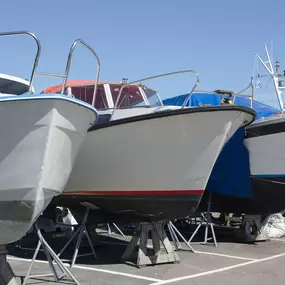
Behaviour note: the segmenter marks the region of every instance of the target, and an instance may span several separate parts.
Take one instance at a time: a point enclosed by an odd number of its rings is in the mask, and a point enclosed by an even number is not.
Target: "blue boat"
[[[206,188],[206,191],[200,203],[198,211],[206,211],[208,201],[209,193],[212,193],[211,202],[211,211],[256,214],[267,213],[269,208],[254,196],[252,189],[252,181],[250,177],[249,152],[244,145],[245,129],[241,128],[231,137],[222,150],[213,169]],[[187,106],[200,106],[205,104],[214,105],[221,105],[224,95],[213,92],[196,92],[191,97]],[[274,115],[281,112],[280,110],[257,101],[253,100],[252,108],[256,111],[257,115],[256,120]],[[181,106],[188,94],[184,94],[167,99],[163,101],[163,105],[174,105]],[[235,100],[234,104],[251,107],[251,99],[243,96],[237,96]]]

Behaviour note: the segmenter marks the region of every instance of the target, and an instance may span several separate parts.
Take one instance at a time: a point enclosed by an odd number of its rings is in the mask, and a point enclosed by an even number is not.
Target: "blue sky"
[[[75,38],[81,38],[95,48],[101,60],[101,80],[119,81],[123,76],[133,80],[153,75],[183,69],[194,69],[200,74],[200,82],[199,89],[207,90],[226,89],[237,91],[247,85],[253,72],[254,56],[256,52],[263,54],[263,44],[274,42],[274,54],[285,66],[284,37],[283,33],[284,29],[285,1],[279,0],[272,5],[270,1],[241,0],[237,1],[225,0],[206,0],[202,1],[182,0],[125,0],[61,1],[57,0],[41,1],[17,1],[11,0],[2,2],[1,31],[27,30],[36,34],[41,41],[42,53],[38,70],[48,72],[63,72],[68,51]],[[35,51],[35,45],[30,38],[2,38],[0,47],[1,57],[1,72],[28,78],[31,71],[32,58]],[[75,52],[70,74],[72,79],[93,79],[95,75],[95,61],[86,49],[81,47]],[[163,97],[187,92],[193,83],[193,77],[183,75],[147,84],[159,90]],[[40,91],[47,86],[60,83],[57,79],[45,79],[36,77],[35,88]]]

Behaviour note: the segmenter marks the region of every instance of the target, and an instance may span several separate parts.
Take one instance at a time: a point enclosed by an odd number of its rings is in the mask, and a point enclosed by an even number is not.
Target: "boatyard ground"
[[[197,251],[195,255],[184,246],[185,250],[179,251],[180,264],[167,264],[152,266],[147,266],[139,269],[131,264],[122,263],[120,259],[130,238],[129,236],[123,237],[114,234],[110,237],[106,235],[101,236],[103,243],[96,247],[96,252],[98,258],[96,262],[91,256],[79,257],[75,265],[71,270],[81,284],[95,284],[99,285],[108,284],[116,284],[120,285],[135,284],[139,285],[150,284],[185,284],[194,285],[214,284],[218,285],[227,284],[239,285],[244,284],[257,284],[261,285],[266,284],[284,284],[285,244],[285,239],[276,239],[264,242],[259,242],[246,244],[237,242],[232,242],[233,238],[229,235],[222,237],[217,232],[218,242],[218,247],[214,247],[212,244],[204,245],[197,242],[192,243],[193,247]],[[33,250],[14,248],[9,248],[9,254],[8,259],[17,277],[24,277],[30,264],[31,259],[33,254]],[[32,269],[32,274],[39,274],[50,273],[49,266],[43,257],[39,256],[38,261]],[[28,280],[28,284],[54,284],[52,276]],[[88,248],[81,248],[80,254],[89,251]],[[62,283],[71,283],[66,278]]]

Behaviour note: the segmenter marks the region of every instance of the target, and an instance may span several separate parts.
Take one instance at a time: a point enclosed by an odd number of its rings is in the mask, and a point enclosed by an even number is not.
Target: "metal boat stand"
[[[120,234],[121,235],[124,237],[125,237],[124,233],[122,232],[118,226],[114,223],[111,224],[117,229],[117,230]],[[112,234],[111,228],[108,222],[107,224],[107,231],[109,236],[113,235]]]
[[[182,246],[177,235],[182,239],[190,250],[191,251],[194,253],[196,253],[192,246],[190,244],[179,231],[174,225],[171,221],[168,221],[167,224],[168,229],[170,233],[174,246],[176,250],[177,251],[182,250]]]
[[[211,193],[210,193],[208,202],[207,207],[207,212],[205,213],[200,213],[201,217],[202,215],[202,219],[201,221],[197,227],[188,241],[188,243],[190,243],[196,235],[199,230],[204,223],[205,225],[205,229],[204,242],[200,243],[206,245],[207,245],[209,240],[213,239],[214,243],[213,243],[216,248],[217,246],[217,242],[214,228],[211,217]],[[212,235],[212,238],[208,238],[209,227],[210,227]]]
[[[70,271],[67,268],[56,254],[48,244],[45,240],[41,233],[40,229],[38,228],[37,224],[33,225],[35,226],[39,240],[29,268],[25,277],[23,281],[22,285],[25,285],[30,278],[45,277],[50,276],[54,276],[55,280],[55,282],[59,282],[61,280],[66,277],[69,277],[75,284],[80,285],[80,284]],[[32,269],[35,262],[41,246],[42,246],[44,252],[48,261],[50,268],[52,272],[51,274],[31,275],[30,274]],[[61,272],[60,274],[56,269],[55,265],[56,264]]]
[[[93,246],[89,231],[88,230],[86,226],[87,220],[89,213],[92,208],[92,205],[88,203],[88,205],[84,203],[84,207],[86,207],[86,208],[83,220],[76,231],[74,231],[74,232],[68,241],[60,251],[57,256],[59,257],[65,250],[75,238],[77,235],[77,238],[75,248],[71,262],[70,268],[71,266],[71,269],[74,265],[76,261],[77,257],[79,257],[89,255],[93,255],[93,256],[96,261],[97,257]],[[79,249],[82,242],[82,239],[85,234],[92,252],[87,254],[78,255]]]
[[[122,260],[127,261],[136,260],[136,264],[139,268],[150,264],[154,265],[164,263],[179,263],[180,261],[178,255],[174,250],[168,238],[164,229],[165,221],[161,221],[157,222],[150,223],[146,222],[143,222],[139,224],[133,236],[122,257]],[[147,247],[148,241],[149,231],[151,233],[153,248],[152,250]],[[137,244],[139,241],[139,247],[137,252]],[[161,249],[161,242],[163,247]],[[151,252],[151,254],[147,253]]]
[[[18,285],[14,274],[12,269],[10,265],[7,261],[7,255],[6,246],[4,245],[0,245],[0,285]]]

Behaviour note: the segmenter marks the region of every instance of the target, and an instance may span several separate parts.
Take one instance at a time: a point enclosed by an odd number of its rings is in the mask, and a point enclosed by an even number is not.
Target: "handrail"
[[[182,110],[184,108],[190,99],[194,91],[197,87],[199,83],[199,78],[198,73],[192,70],[188,70],[188,72],[194,73],[196,75],[197,79],[195,84],[192,88],[188,96],[185,100],[182,106]]]
[[[41,52],[41,45],[39,40],[36,35],[30,32],[26,31],[15,31],[11,32],[8,32],[0,33],[0,37],[3,36],[27,35],[31,37],[36,41],[37,47],[37,52],[35,58],[31,76],[30,79],[29,88],[28,93],[34,93],[33,86],[34,79],[36,75],[41,76],[47,76],[52,77],[63,78],[64,80],[62,86],[60,95],[61,94],[63,94],[66,84],[70,69],[71,61],[74,50],[78,43],[80,43],[90,50],[96,58],[98,64],[95,81],[92,103],[93,107],[95,105],[95,101],[98,83],[100,71],[100,61],[98,56],[96,53],[87,43],[80,39],[75,40],[72,45],[69,52],[67,61],[66,66],[65,72],[66,73],[62,74],[42,73],[36,72]]]
[[[10,36],[23,35],[27,35],[31,37],[36,41],[37,47],[37,52],[34,61],[34,63],[31,76],[30,79],[30,81],[28,93],[33,93],[33,83],[35,75],[36,68],[37,68],[41,51],[41,47],[39,39],[32,33],[31,32],[23,31],[15,31],[11,32],[8,32],[0,33],[0,36]]]
[[[142,83],[140,82],[144,81],[161,77],[167,76],[184,73],[192,73],[196,75],[196,81],[188,96],[185,100],[181,108],[182,109],[183,109],[191,97],[191,96],[198,85],[199,83],[199,77],[197,72],[193,70],[180,70],[182,71],[177,71],[153,76],[144,78],[142,79],[133,81],[129,83],[123,84],[122,85],[120,89],[117,97],[115,103],[111,116],[110,120],[112,120],[114,113],[116,109],[123,90],[124,88],[133,84]]]
[[[253,82],[253,77],[251,77],[251,80],[249,85],[248,85],[244,88],[238,92],[233,94],[234,99],[233,100],[233,105],[235,102],[236,97],[241,95],[242,93],[246,91],[251,87],[251,95],[243,95],[241,96],[248,97],[249,97],[251,101],[250,109],[251,108],[252,110],[253,106],[254,93]]]
[[[98,64],[96,76],[92,102],[92,106],[96,105],[95,104],[95,101],[98,83],[100,70],[100,60],[97,54],[96,53],[87,43],[80,39],[76,39],[78,40],[75,40],[70,49],[66,66],[64,81],[62,85],[61,93],[62,95],[66,86],[67,79],[69,74],[71,62],[71,60],[74,50],[78,43],[80,43],[90,50],[96,58]]]

